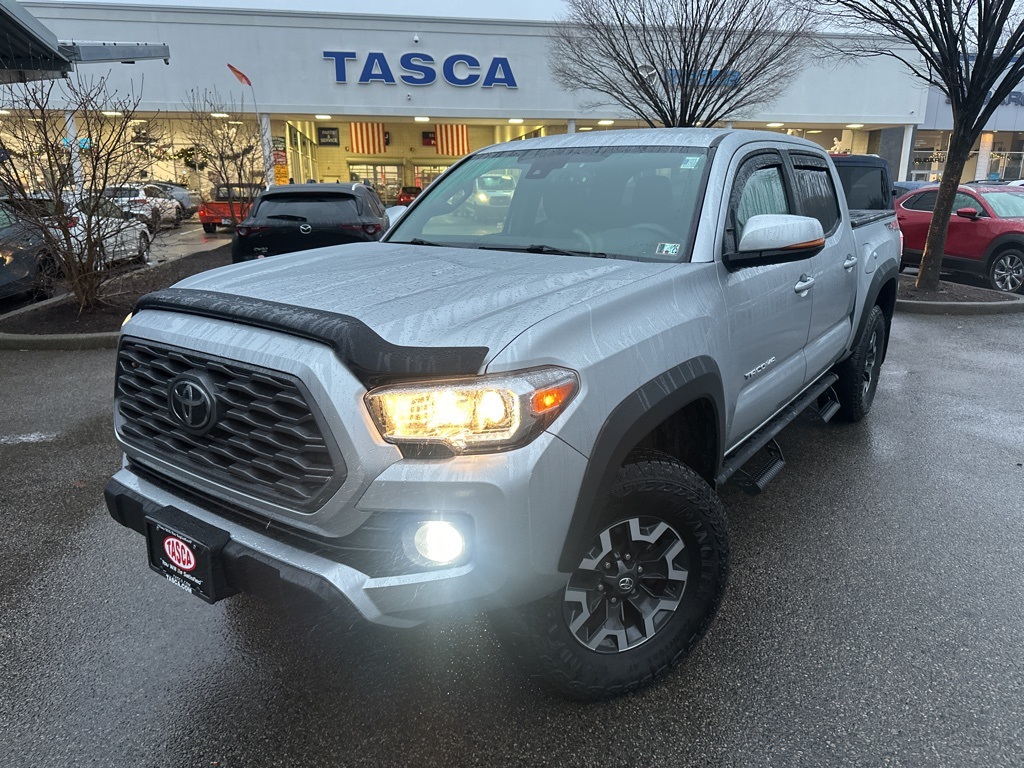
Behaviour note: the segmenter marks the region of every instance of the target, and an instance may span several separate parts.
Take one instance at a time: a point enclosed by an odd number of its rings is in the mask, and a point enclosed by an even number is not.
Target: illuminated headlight
[[[130,312],[124,319],[122,322],[121,327],[122,329],[132,318],[134,313]]]
[[[452,563],[462,557],[466,549],[466,543],[462,534],[456,526],[446,521],[435,520],[420,523],[413,534],[413,544],[417,553],[431,564],[444,565]]]
[[[479,192],[476,196],[479,202],[484,203],[488,202],[489,198],[487,194],[483,192]]]
[[[515,373],[380,387],[365,394],[365,404],[384,440],[400,446],[443,446],[457,454],[498,452],[517,448],[528,443],[553,422],[569,403],[580,387],[575,371],[557,367],[545,367]]]

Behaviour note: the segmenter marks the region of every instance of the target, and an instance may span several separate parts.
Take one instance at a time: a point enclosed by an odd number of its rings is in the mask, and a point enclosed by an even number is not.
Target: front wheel
[[[860,337],[852,355],[840,364],[836,371],[839,377],[835,387],[840,405],[839,416],[850,422],[860,421],[869,412],[876,392],[885,346],[886,327],[884,314],[878,305],[874,305],[870,310]]]
[[[993,258],[989,267],[988,278],[991,287],[996,290],[1008,293],[1018,292],[1024,284],[1024,252],[1016,247],[1012,247],[1002,251]]]
[[[172,227],[175,228],[180,228],[183,217],[183,213],[180,205],[175,211]]]
[[[557,694],[578,700],[595,700],[631,692],[662,677],[691,651],[707,629],[722,599],[728,575],[729,547],[725,512],[713,490],[698,474],[664,453],[645,451],[634,453],[618,471],[602,519],[563,589],[534,603],[497,612],[491,616],[498,637],[530,677]]]

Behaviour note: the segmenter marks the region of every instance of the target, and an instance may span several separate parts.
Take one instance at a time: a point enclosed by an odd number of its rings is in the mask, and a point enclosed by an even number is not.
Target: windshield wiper
[[[275,219],[302,222],[308,222],[307,218],[302,216],[290,214],[273,214],[266,217],[268,219]]]
[[[533,244],[528,246],[506,245],[481,245],[477,248],[489,250],[503,250],[520,252],[537,253],[559,255],[603,258],[607,258],[609,254],[602,252],[595,252],[584,250],[563,249],[544,244]]]
[[[418,238],[414,238],[409,241],[407,241],[403,244],[408,244],[424,246],[439,247],[458,247],[451,244],[433,242]],[[400,241],[392,241],[396,243]]]

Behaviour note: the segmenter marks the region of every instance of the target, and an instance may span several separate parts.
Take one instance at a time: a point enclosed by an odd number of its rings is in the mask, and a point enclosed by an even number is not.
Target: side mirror
[[[973,207],[966,207],[958,209],[954,214],[959,217],[974,220],[979,219],[979,212]]]
[[[392,228],[404,215],[408,210],[407,206],[390,206],[392,207],[387,207],[385,212]]]
[[[746,267],[786,263],[811,258],[824,248],[825,240],[822,226],[818,220],[810,217],[785,214],[755,215],[746,222],[736,253],[723,253],[723,261],[728,269],[734,270]]]

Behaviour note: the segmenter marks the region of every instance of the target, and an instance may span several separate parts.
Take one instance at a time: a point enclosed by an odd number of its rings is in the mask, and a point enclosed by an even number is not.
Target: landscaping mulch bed
[[[933,302],[974,302],[983,303],[1013,301],[1013,297],[994,290],[963,283],[944,281],[940,281],[940,286],[938,292],[924,291],[919,290],[914,286],[917,279],[917,274],[901,274],[899,278],[898,293],[898,299],[903,300]]]
[[[104,305],[81,312],[79,307],[70,299],[22,311],[12,317],[0,318],[0,333],[45,334],[69,334],[117,331],[128,313],[132,310],[139,297],[152,291],[167,287],[189,276],[231,263],[230,243],[212,250],[194,254],[151,267],[130,272],[107,283],[104,287]]]

